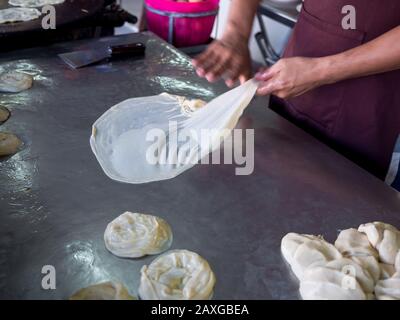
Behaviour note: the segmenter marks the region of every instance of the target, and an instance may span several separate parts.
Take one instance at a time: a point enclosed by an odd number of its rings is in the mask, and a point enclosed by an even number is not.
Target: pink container
[[[177,47],[185,47],[198,45],[208,43],[219,7],[219,0],[206,0],[199,2],[178,2],[170,0],[145,0],[147,25],[149,30],[153,32],[165,40],[173,44]]]

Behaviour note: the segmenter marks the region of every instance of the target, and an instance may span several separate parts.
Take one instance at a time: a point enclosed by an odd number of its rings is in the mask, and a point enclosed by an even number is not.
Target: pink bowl
[[[213,27],[216,15],[215,11],[217,11],[219,6],[219,0],[206,0],[199,2],[179,2],[168,0],[145,0],[146,8],[146,16],[148,29],[167,41],[173,39],[172,43],[177,47],[185,47],[198,45],[208,43]],[[173,33],[170,34],[170,15],[175,15],[173,22]],[[197,15],[197,14],[206,16],[185,17],[184,15]]]

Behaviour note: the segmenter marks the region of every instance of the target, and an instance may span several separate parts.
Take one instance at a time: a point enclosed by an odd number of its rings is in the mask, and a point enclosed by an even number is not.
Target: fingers
[[[276,72],[273,67],[269,68],[263,68],[258,71],[255,75],[255,79],[259,81],[267,81],[271,79],[275,74],[276,76]]]
[[[265,82],[261,82],[258,88],[257,93],[259,95],[267,95],[272,94],[279,91],[283,89],[283,82],[278,79],[271,79]]]

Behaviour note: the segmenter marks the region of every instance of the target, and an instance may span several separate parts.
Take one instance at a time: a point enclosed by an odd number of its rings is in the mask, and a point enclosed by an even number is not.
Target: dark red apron
[[[331,85],[323,86],[296,98],[286,100],[283,105],[287,112],[298,121],[318,131],[328,138],[359,157],[366,159],[371,164],[370,169],[379,177],[384,178],[390,161],[395,142],[400,132],[400,71],[394,71],[371,76],[344,81]],[[400,0],[305,0],[303,8],[284,56],[289,57],[293,56],[318,57],[336,54],[355,47],[367,42],[400,25]],[[357,30],[343,30],[342,25],[342,20],[344,16],[341,12],[344,5],[353,5],[356,9]]]

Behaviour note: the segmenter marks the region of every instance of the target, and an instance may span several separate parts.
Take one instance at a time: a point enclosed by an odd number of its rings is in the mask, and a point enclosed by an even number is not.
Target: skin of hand
[[[271,67],[262,69],[255,75],[255,79],[260,82],[257,94],[262,95],[272,94],[283,99],[295,97],[324,84],[321,62],[320,58],[312,58],[294,57],[292,58],[285,58],[280,60]]]
[[[250,53],[247,45],[247,41],[244,41],[238,37],[233,36],[231,37],[225,37],[220,40],[216,40],[211,43],[206,50],[193,60],[192,61],[197,73],[201,77],[205,77],[210,82],[214,82],[220,78],[224,78],[227,86],[232,87],[238,79],[242,83],[249,79],[251,76],[251,62]]]

